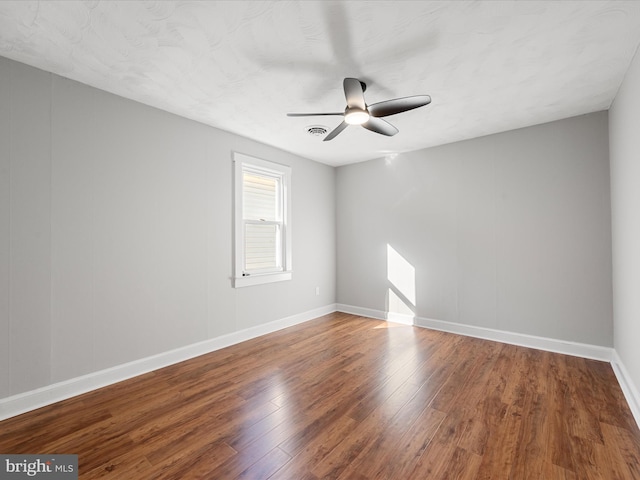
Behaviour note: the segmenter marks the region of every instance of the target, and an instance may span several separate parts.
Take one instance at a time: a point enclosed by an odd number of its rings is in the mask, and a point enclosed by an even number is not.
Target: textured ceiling
[[[103,1],[66,2],[0,1],[0,54],[113,93],[331,165],[346,164],[536,124],[609,108],[640,40],[640,1],[408,1],[376,1],[227,1]],[[340,123],[341,117],[289,118],[287,112],[342,111],[345,103],[341,80],[349,75],[367,82],[366,100],[369,104],[396,97],[429,94],[434,101],[428,106],[386,118],[401,131],[395,137],[384,137],[354,125],[330,142],[306,134],[305,126],[322,124],[332,129]]]

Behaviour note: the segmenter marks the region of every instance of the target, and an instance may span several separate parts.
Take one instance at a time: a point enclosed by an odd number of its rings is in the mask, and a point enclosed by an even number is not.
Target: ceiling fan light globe
[[[367,111],[353,108],[348,110],[345,114],[345,119],[344,117],[345,122],[351,125],[361,125],[369,120],[370,115]]]

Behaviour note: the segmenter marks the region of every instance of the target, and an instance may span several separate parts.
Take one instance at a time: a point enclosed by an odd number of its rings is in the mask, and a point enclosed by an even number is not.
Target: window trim
[[[234,265],[233,284],[234,288],[291,280],[292,277],[291,230],[291,167],[260,159],[234,151],[233,157],[234,167]],[[283,230],[281,237],[282,270],[274,272],[256,273],[249,275],[243,274],[244,256],[244,229],[243,206],[243,173],[245,168],[281,178],[282,212],[282,220]]]

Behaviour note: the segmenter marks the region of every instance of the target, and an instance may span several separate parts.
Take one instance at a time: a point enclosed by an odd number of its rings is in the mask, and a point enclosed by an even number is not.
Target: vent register
[[[319,125],[314,125],[306,127],[305,128],[306,132],[310,135],[312,136],[319,137],[327,134],[328,130],[327,127]]]

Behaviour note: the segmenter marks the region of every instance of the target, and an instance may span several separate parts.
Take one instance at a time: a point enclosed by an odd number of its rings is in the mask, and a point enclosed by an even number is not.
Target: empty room
[[[0,1],[0,479],[270,479],[274,480],[457,479],[640,479],[640,1]]]

